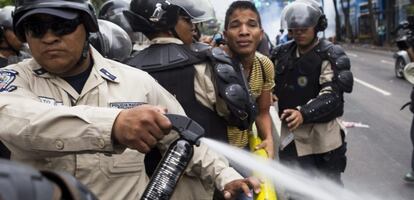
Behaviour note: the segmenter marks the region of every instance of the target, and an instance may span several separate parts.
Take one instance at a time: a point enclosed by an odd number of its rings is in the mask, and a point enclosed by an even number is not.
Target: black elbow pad
[[[335,93],[326,93],[328,94],[323,94],[319,96],[315,99],[305,105],[301,107],[300,111],[303,117],[304,123],[323,123],[328,122],[338,117],[343,115],[343,107],[344,103],[343,102],[342,95]]]
[[[337,83],[340,89],[345,92],[347,93],[351,93],[353,88],[353,82],[354,84],[353,76],[352,72],[347,70],[344,70],[339,72],[337,78]]]

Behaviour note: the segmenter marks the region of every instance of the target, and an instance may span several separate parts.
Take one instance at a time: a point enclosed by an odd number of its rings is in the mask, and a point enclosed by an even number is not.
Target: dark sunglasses
[[[77,27],[81,22],[79,18],[72,20],[54,18],[54,20],[42,21],[28,21],[24,23],[24,28],[26,33],[27,33],[32,37],[38,38],[42,38],[46,33],[49,29],[57,36],[61,36],[69,34],[75,31]]]

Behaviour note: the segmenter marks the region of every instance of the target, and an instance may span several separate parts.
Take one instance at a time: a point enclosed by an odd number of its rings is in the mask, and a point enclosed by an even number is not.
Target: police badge
[[[16,89],[17,89],[17,87],[13,85],[10,85],[15,79],[18,72],[14,70],[10,69],[1,69],[0,72],[0,92],[10,92]]]
[[[299,78],[298,76],[297,83],[298,85],[302,87],[304,87],[308,84],[308,80],[306,76],[300,76]]]

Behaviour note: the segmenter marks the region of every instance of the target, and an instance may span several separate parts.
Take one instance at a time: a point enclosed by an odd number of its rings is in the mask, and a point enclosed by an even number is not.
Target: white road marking
[[[349,53],[347,52],[346,54],[353,57],[358,57],[358,55],[357,54]]]
[[[392,62],[385,60],[381,60],[381,62],[387,64],[394,65],[394,62]]]
[[[360,122],[355,122],[341,121],[342,125],[346,127],[347,128],[370,128],[370,126],[366,124],[364,124]]]
[[[364,81],[360,80],[361,79],[354,78],[355,81],[365,86],[378,92],[386,96],[390,96],[391,94],[391,93],[377,87]]]

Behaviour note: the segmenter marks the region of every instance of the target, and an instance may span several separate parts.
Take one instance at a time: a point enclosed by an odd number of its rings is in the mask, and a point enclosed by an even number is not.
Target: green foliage
[[[0,7],[3,7],[7,5],[14,5],[14,0],[0,0]]]
[[[93,0],[91,1],[95,8],[98,13],[100,11],[98,10],[100,7],[106,0]]]
[[[414,5],[409,5],[406,7],[407,15],[414,15]]]

